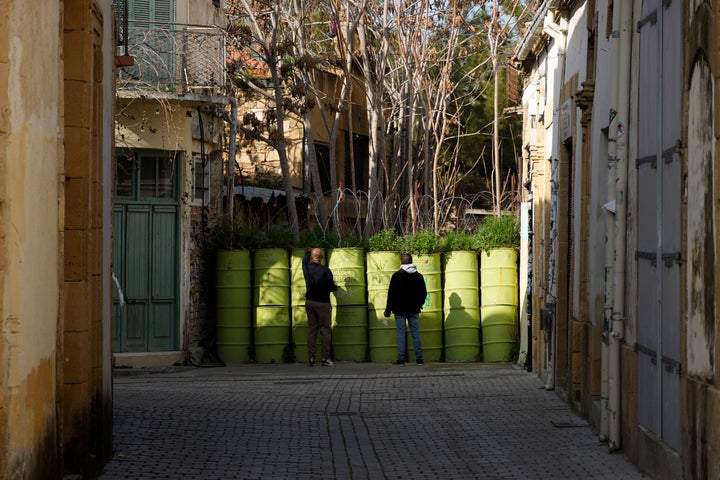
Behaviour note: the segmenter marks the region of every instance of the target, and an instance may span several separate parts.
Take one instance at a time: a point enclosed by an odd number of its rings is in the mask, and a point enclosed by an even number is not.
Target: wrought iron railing
[[[157,23],[145,21],[128,21],[126,36],[127,46],[122,48],[134,59],[132,66],[123,66],[118,68],[118,89],[136,91],[144,93],[162,92],[181,93],[222,94],[226,87],[226,36],[223,30],[216,27],[179,24]]]

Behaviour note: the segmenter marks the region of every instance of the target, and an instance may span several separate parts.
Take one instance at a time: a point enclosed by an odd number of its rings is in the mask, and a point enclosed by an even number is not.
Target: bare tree
[[[292,182],[283,122],[288,114],[297,114],[304,124],[306,160],[322,224],[326,221],[321,183],[314,148],[314,130],[319,127],[310,121],[310,111],[318,104],[329,138],[329,172],[331,188],[332,224],[340,234],[339,204],[343,200],[337,173],[336,146],[341,118],[346,114],[352,139],[351,92],[358,81],[364,93],[368,124],[367,205],[361,236],[368,238],[381,229],[399,226],[394,219],[401,218],[402,228],[413,232],[420,228],[442,229],[444,198],[454,195],[458,184],[482,159],[485,150],[469,161],[461,146],[467,136],[492,136],[492,156],[495,208],[499,214],[501,190],[499,87],[504,54],[524,10],[524,0],[489,0],[479,3],[465,0],[400,2],[356,0],[291,0],[280,5],[269,0],[229,0],[228,11],[235,15],[229,30],[233,47],[244,54],[246,63],[239,73],[247,90],[265,99],[274,111],[262,121],[247,113],[238,126],[247,142],[264,141],[278,150],[287,198],[292,199]],[[486,91],[493,88],[493,118],[478,131],[468,131],[468,118]],[[330,73],[338,82],[331,92],[319,90],[318,72]],[[256,59],[264,66],[267,83],[260,82],[250,63]],[[291,224],[297,229],[297,212],[291,199],[288,203]],[[332,43],[324,40],[319,26],[333,28]],[[354,168],[350,168],[350,188],[356,192]],[[350,155],[345,159],[352,166],[356,160],[349,141]],[[418,219],[432,218],[431,224],[419,224]]]
[[[507,44],[514,30],[527,11],[524,0],[492,0],[488,6],[490,15],[487,24],[486,34],[492,68],[494,89],[493,90],[493,130],[492,153],[494,180],[494,194],[495,200],[494,204],[496,216],[501,214],[501,199],[503,192],[501,185],[501,173],[499,130],[500,112],[499,100],[500,78],[501,68],[505,65],[504,58],[508,55],[503,49]]]
[[[285,129],[285,121],[291,113],[303,119],[315,103],[314,97],[307,92],[307,77],[296,71],[298,67],[313,68],[314,61],[304,48],[306,39],[304,29],[305,11],[300,2],[287,4],[268,0],[229,0],[226,8],[229,18],[229,43],[236,57],[236,62],[232,67],[234,76],[258,99],[263,99],[268,107],[261,121],[253,111],[245,113],[238,126],[246,144],[261,141],[277,150],[287,202],[289,222],[297,240],[299,229],[298,216],[292,182],[292,174]],[[314,154],[308,156],[313,174],[315,188],[321,188]],[[301,27],[299,31],[289,26]]]

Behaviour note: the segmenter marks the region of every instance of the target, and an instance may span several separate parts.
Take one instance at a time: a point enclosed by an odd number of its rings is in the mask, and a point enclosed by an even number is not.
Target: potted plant
[[[520,234],[519,223],[513,215],[489,216],[483,222],[475,234],[476,244],[480,251],[481,291],[481,314],[483,357],[484,361],[511,361],[513,355],[517,355],[518,327],[517,321],[519,297],[518,293],[517,254],[520,243]]]
[[[372,236],[368,242],[369,250],[366,256],[367,270],[368,320],[368,338],[370,361],[377,363],[390,363],[397,358],[397,334],[394,321],[388,321],[383,314],[387,301],[387,292],[391,277],[400,267],[401,262],[399,250],[403,241],[394,229],[384,229]]]
[[[250,360],[253,356],[252,335],[252,308],[251,249],[256,238],[253,231],[239,217],[219,216],[212,231],[212,239],[217,248],[216,263],[216,341],[218,357],[225,362],[242,362]]]
[[[340,239],[337,247],[328,251],[327,258],[327,265],[333,273],[338,289],[331,298],[333,305],[332,315],[333,353],[335,360],[344,361],[357,361],[361,362],[367,360],[367,307],[365,264],[365,242],[357,236],[351,235]]]
[[[294,232],[287,222],[273,224],[258,235],[258,248],[254,250],[253,258],[255,327],[254,332],[255,360],[260,363],[279,363],[290,360],[291,327],[290,314],[290,270],[289,251],[294,245]]]
[[[465,232],[457,231],[446,234],[441,243],[444,254],[443,259],[444,286],[443,291],[445,361],[478,361],[481,355],[480,342],[479,282],[477,253],[475,249],[473,236]]]

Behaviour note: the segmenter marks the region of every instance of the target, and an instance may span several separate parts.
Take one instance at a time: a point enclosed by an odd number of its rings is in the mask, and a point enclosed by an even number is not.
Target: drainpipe
[[[616,152],[616,171],[617,177],[615,197],[616,207],[615,220],[616,224],[614,241],[615,247],[615,260],[613,284],[613,308],[609,333],[608,398],[609,433],[608,446],[610,452],[619,449],[621,441],[620,434],[621,414],[620,410],[621,376],[621,353],[620,349],[624,334],[626,315],[626,289],[625,285],[626,275],[625,263],[626,259],[627,206],[628,164],[628,144],[627,140],[629,111],[631,43],[632,37],[633,1],[619,2],[618,57],[618,69],[616,73],[618,92],[617,114],[611,129],[615,136]]]
[[[227,208],[227,212],[230,218],[234,218],[234,181],[236,166],[236,143],[238,116],[238,106],[236,98],[230,96],[226,97],[231,106],[231,112],[229,120],[230,124],[230,137],[228,154],[227,175],[227,197],[228,201]]]
[[[620,26],[620,10],[613,14],[613,27],[611,44],[612,66],[610,74],[612,83],[611,88],[610,109],[609,113],[606,200],[604,207],[606,211],[605,276],[605,290],[603,328],[601,348],[601,375],[600,424],[599,441],[607,442],[609,435],[609,389],[610,367],[609,340],[612,321],[612,314],[614,306],[615,232],[616,201],[617,155],[617,146],[618,108],[620,93],[620,78],[619,74],[621,57],[620,50],[619,30]]]
[[[543,32],[552,38],[557,46],[557,51],[558,61],[560,65],[560,73],[559,80],[561,86],[565,80],[566,56],[565,58],[567,35],[566,37],[567,30],[562,28],[559,23],[555,23],[555,17],[553,9],[557,2],[551,0],[548,4],[548,9],[545,17],[543,21]],[[549,370],[545,388],[550,390],[555,388],[555,372],[556,364],[554,356],[557,355],[556,343],[557,329],[554,323],[551,330],[552,359],[550,357],[551,367]],[[552,121],[558,126],[557,117]],[[551,178],[552,176],[552,168],[551,170]]]

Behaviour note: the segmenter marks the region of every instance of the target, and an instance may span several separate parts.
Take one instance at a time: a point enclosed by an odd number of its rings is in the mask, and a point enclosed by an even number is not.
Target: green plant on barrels
[[[472,235],[461,231],[453,231],[447,233],[443,238],[441,244],[441,248],[443,252],[471,250],[475,249]]]
[[[313,228],[306,230],[301,233],[298,246],[302,248],[307,247],[317,247],[327,249],[332,249],[337,247],[339,243],[339,237],[334,233],[324,229],[319,225],[315,225]]]
[[[348,235],[341,238],[338,243],[337,248],[353,248],[355,247],[360,248],[366,248],[366,241],[359,236],[355,235]]]
[[[490,216],[485,219],[474,235],[475,248],[484,251],[500,248],[519,248],[520,242],[520,228],[519,223],[513,215],[502,215],[500,216]]]
[[[226,215],[217,218],[216,222],[213,228],[212,238],[217,248],[225,250],[246,250],[255,247],[257,236],[255,229],[247,225],[238,217],[234,218]]]
[[[414,235],[408,235],[403,238],[403,249],[413,254],[420,255],[427,255],[435,253],[438,253],[441,248],[440,239],[435,233],[434,231],[428,230],[418,232]]]
[[[398,251],[401,245],[401,238],[394,229],[384,229],[372,236],[369,240],[369,251]]]
[[[294,247],[295,241],[294,233],[289,223],[285,222],[273,224],[266,230],[268,231],[260,233],[258,240],[258,248],[290,248]]]

